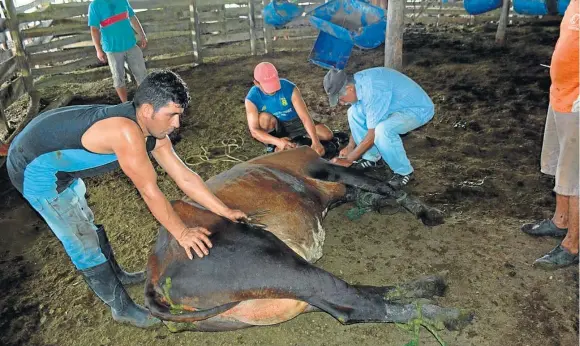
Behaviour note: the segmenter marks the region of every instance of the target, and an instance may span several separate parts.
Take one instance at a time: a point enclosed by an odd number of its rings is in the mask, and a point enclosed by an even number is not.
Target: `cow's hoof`
[[[444,223],[444,213],[438,209],[430,207],[425,207],[418,215],[424,225],[429,226],[434,226],[439,225]]]
[[[451,308],[444,308],[434,305],[423,305],[421,308],[422,319],[430,325],[439,329],[443,329],[443,327],[449,330],[460,330],[471,323],[475,315],[470,311]]]

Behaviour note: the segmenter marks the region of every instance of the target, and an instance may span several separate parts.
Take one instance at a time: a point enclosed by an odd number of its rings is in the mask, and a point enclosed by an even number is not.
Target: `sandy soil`
[[[404,137],[405,145],[417,172],[413,193],[446,212],[446,224],[428,229],[407,213],[368,213],[353,222],[345,216],[351,205],[345,205],[329,213],[324,225],[328,233],[324,256],[317,264],[351,283],[388,284],[443,271],[448,273],[449,291],[439,304],[473,309],[477,315],[473,324],[460,332],[442,332],[449,345],[578,345],[578,275],[575,267],[549,273],[530,267],[533,260],[553,248],[560,240],[528,237],[518,230],[522,222],[550,216],[554,208],[553,181],[539,173],[539,159],[545,115],[548,103],[549,71],[539,64],[548,64],[557,36],[558,26],[533,26],[510,27],[508,48],[493,47],[493,28],[412,28],[405,34],[405,73],[421,84],[436,102],[436,116],[427,126]],[[0,344],[13,345],[329,345],[404,345],[411,337],[393,324],[373,324],[344,326],[324,313],[307,314],[280,325],[223,333],[170,333],[166,328],[144,331],[115,323],[104,305],[94,297],[68,259],[57,239],[0,174],[0,291]],[[261,155],[263,147],[251,140],[246,129],[243,99],[252,82],[252,69],[260,58],[243,58],[179,71],[191,88],[193,101],[185,117],[176,150],[205,179],[232,166],[234,162],[197,163],[203,146],[219,154],[221,141],[233,137],[241,147],[231,154],[241,159]],[[89,193],[88,200],[98,222],[105,225],[120,263],[132,270],[142,268],[155,238],[157,225],[128,179],[119,172],[86,181]],[[325,71],[307,62],[307,51],[270,56],[282,75],[298,84],[310,109],[334,129],[346,129],[346,108],[330,110],[320,84]],[[74,103],[116,103],[109,80],[87,87],[71,85],[44,91],[43,98],[50,99],[66,89],[83,90]],[[381,48],[368,52],[355,52],[349,61],[350,71],[383,64]],[[182,198],[175,185],[159,170],[159,184],[171,199]],[[437,345],[424,329],[420,345]],[[143,289],[138,287],[130,291],[137,301],[142,301]]]

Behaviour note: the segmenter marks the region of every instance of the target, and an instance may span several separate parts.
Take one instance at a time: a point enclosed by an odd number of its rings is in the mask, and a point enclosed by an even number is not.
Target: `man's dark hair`
[[[149,103],[153,106],[156,112],[162,107],[166,106],[169,102],[173,102],[186,109],[190,100],[189,90],[187,86],[180,76],[173,72],[168,70],[163,70],[149,73],[137,89],[134,98],[134,102],[136,107]]]

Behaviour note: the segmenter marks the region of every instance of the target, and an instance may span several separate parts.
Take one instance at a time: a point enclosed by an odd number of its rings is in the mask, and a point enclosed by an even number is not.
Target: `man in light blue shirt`
[[[351,134],[349,145],[341,151],[339,158],[332,159],[334,163],[347,167],[354,165],[359,168],[375,167],[381,165],[381,156],[394,173],[388,184],[396,188],[401,188],[408,184],[413,178],[413,170],[402,143],[401,135],[422,126],[432,119],[434,112],[434,104],[424,90],[415,82],[403,74],[395,70],[383,67],[378,67],[361,71],[351,76],[341,70],[332,69],[326,75],[323,82],[325,90],[329,97],[330,106],[335,107],[338,103],[345,104],[352,104],[347,113]]]

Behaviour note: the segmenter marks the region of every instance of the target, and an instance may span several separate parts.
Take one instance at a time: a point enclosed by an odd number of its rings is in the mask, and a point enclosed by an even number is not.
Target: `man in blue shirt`
[[[147,39],[139,21],[127,0],[93,0],[89,6],[88,23],[90,27],[92,39],[96,49],[98,59],[104,63],[108,62],[112,73],[113,84],[122,103],[127,101],[127,91],[125,85],[125,72],[124,65],[126,61],[138,86],[146,76],[146,69],[142,51],[147,45]],[[135,37],[135,31],[139,36],[139,46]]]
[[[311,147],[322,157],[326,152],[320,140],[330,140],[334,137],[332,131],[323,124],[315,124],[310,115],[299,90],[293,83],[285,79],[280,79],[274,65],[268,62],[262,62],[255,67],[254,74],[254,85],[246,96],[245,105],[249,129],[254,138],[268,146],[268,151],[276,151],[290,149],[297,145],[291,141],[296,137],[308,135],[312,142]]]
[[[424,90],[415,82],[403,74],[395,70],[383,67],[378,67],[361,71],[351,76],[340,70],[331,69],[326,75],[323,82],[324,88],[329,97],[330,106],[334,107],[339,103],[352,105],[348,110],[348,119],[351,132],[351,138],[347,147],[341,150],[339,158],[333,159],[334,163],[347,167],[351,166],[356,160],[356,167],[365,168],[379,166],[381,156],[394,173],[388,184],[396,188],[400,188],[408,184],[413,178],[413,168],[408,159],[402,142],[401,135],[422,126],[432,119],[434,112],[434,104]]]

